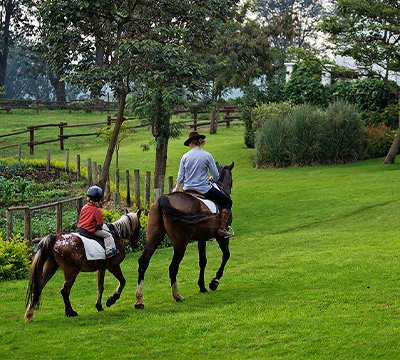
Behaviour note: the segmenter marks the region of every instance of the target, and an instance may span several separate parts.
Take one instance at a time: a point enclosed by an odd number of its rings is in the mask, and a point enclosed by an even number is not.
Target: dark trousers
[[[209,191],[203,194],[203,196],[212,201],[216,203],[223,209],[229,209],[229,211],[232,207],[232,201],[229,196],[225,195],[222,191],[217,190],[216,188],[212,187]]]

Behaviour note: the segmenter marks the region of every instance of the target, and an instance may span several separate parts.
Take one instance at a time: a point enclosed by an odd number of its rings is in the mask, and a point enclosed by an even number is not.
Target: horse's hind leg
[[[182,247],[184,248],[174,248],[174,253],[173,258],[169,267],[169,274],[171,283],[172,293],[173,299],[178,302],[181,302],[185,299],[179,294],[178,289],[176,278],[179,268],[180,263],[183,259],[186,248],[186,246]]]
[[[35,293],[32,300],[29,304],[25,313],[25,318],[26,322],[31,322],[33,319],[34,308],[38,305],[38,300],[40,296],[40,294],[47,283],[52,277],[54,275],[58,268],[58,264],[52,258],[48,258],[50,259],[47,259],[43,266],[43,270],[41,276],[41,282],[40,289],[36,289]]]
[[[65,313],[67,317],[73,317],[79,315],[72,308],[69,297],[70,295],[71,289],[75,281],[78,274],[79,274],[79,270],[77,269],[63,269],[64,271],[64,285],[61,291],[61,294],[63,298],[65,307]]]
[[[205,286],[204,278],[205,270],[207,264],[206,249],[206,241],[198,241],[199,261],[200,272],[199,274],[198,285],[200,289],[200,292],[204,293],[208,292]]]
[[[99,269],[97,273],[97,280],[98,284],[97,289],[97,301],[95,305],[95,306],[98,312],[103,311],[102,301],[102,297],[104,289],[104,284],[105,270],[103,269]]]
[[[217,241],[222,252],[222,261],[220,266],[216,274],[216,278],[215,276],[211,281],[209,285],[210,289],[214,291],[217,289],[220,280],[223,275],[224,269],[226,264],[230,257],[229,244],[229,238],[217,238]]]
[[[115,266],[107,269],[118,279],[119,283],[119,284],[114,294],[107,299],[106,306],[109,307],[111,306],[119,299],[122,292],[125,286],[126,282],[119,264]]]

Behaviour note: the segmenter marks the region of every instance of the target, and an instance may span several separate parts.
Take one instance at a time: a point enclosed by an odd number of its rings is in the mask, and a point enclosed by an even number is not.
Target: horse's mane
[[[216,216],[208,211],[202,211],[200,207],[200,201],[191,195],[180,192],[177,192],[166,195],[162,195],[158,201],[158,206],[161,211],[166,215],[174,220],[182,222],[188,225],[196,225],[200,223],[206,222],[210,220],[210,218]],[[178,209],[172,206],[169,200],[170,195],[171,196],[181,197],[185,202],[190,201],[194,203],[194,208],[198,207],[194,211],[188,212]]]
[[[110,224],[108,224],[108,226],[114,229],[118,236],[123,238],[129,235],[129,233],[133,232],[134,230],[138,225],[139,220],[136,213],[129,213],[127,214],[122,216],[121,218]]]

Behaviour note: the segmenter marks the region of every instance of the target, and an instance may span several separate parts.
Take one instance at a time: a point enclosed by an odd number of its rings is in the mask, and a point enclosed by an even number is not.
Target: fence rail
[[[25,99],[12,99],[8,100],[4,100],[0,101],[0,111],[4,111],[8,114],[13,110],[26,109],[30,109],[35,110],[38,114],[42,109],[54,110],[65,109],[69,110],[69,112],[81,110],[88,111],[92,111],[109,112],[117,110],[117,104],[116,102],[101,100],[95,102],[91,101],[83,100],[75,100],[63,102],[59,101],[44,101],[40,99],[33,100]]]
[[[84,197],[80,196],[56,202],[35,206],[31,207],[27,206],[20,206],[10,207],[6,209],[6,232],[7,238],[11,238],[13,231],[13,218],[14,212],[19,211],[24,211],[24,238],[29,241],[32,241],[32,235],[31,231],[32,227],[32,212],[36,210],[55,207],[57,209],[56,213],[57,219],[56,232],[60,234],[63,230],[63,220],[62,215],[63,209],[63,205],[67,203],[75,202],[76,206],[77,214],[78,217],[83,204],[83,198]]]
[[[109,116],[107,116],[107,120],[103,122],[88,123],[80,124],[70,124],[63,122],[29,126],[27,129],[15,131],[11,133],[0,135],[0,138],[2,138],[29,133],[29,140],[23,143],[7,145],[0,147],[0,150],[4,150],[10,148],[27,145],[29,148],[29,154],[34,156],[35,146],[56,142],[59,142],[60,150],[64,150],[64,140],[72,138],[90,136],[98,136],[100,132],[95,132],[75,134],[65,134],[66,129],[89,127],[104,125],[109,126],[116,122],[116,119]],[[202,113],[206,113],[206,111],[201,111],[191,112],[190,110],[180,109],[175,111],[176,114],[189,113],[193,115],[191,119],[178,121],[174,124],[181,124],[189,127],[196,131],[199,127],[212,125],[211,124],[210,120],[198,121],[198,114]],[[232,114],[237,113],[237,106],[234,105],[224,106],[217,111],[224,114],[224,118],[217,123],[224,124],[228,127],[230,127],[233,120],[239,120],[240,116]],[[36,136],[36,131],[50,127],[58,128],[58,138],[40,140],[42,141],[35,140]],[[136,125],[131,128],[144,128],[150,125]]]

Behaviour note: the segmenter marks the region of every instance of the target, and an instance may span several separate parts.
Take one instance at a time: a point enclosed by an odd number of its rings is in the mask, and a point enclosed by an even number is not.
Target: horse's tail
[[[30,274],[29,283],[26,296],[26,306],[38,309],[40,306],[40,298],[43,287],[43,268],[45,263],[49,258],[53,258],[52,250],[57,237],[53,235],[49,235],[40,241],[37,252],[33,260],[31,267]]]
[[[209,221],[209,220],[213,215],[210,216],[210,213],[205,212],[201,211],[185,212],[176,208],[172,206],[167,195],[162,195],[158,200],[158,204],[159,210],[161,214],[163,213],[173,219],[182,222],[187,225],[197,225],[201,223]]]

